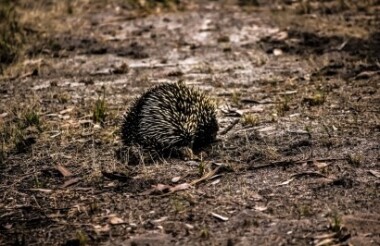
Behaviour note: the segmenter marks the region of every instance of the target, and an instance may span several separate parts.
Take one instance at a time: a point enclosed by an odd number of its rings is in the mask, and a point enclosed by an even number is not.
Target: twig
[[[322,177],[327,178],[327,176],[318,172],[308,171],[306,172],[298,173],[291,175],[291,178],[298,178],[304,176],[309,176]]]
[[[342,160],[346,160],[346,158],[320,158],[322,159],[317,159],[299,160],[287,160],[272,162],[271,163],[258,166],[256,166],[248,168],[248,170],[255,170],[272,167],[283,166],[287,166],[291,165],[307,163],[320,162],[335,161]]]
[[[226,127],[223,131],[220,132],[220,135],[224,135],[230,131],[233,127],[239,123],[240,119],[234,119],[236,120],[232,121],[230,125]]]
[[[191,182],[190,181],[190,185],[192,185],[192,186],[198,183],[208,179],[214,176],[219,170],[222,166],[218,166],[218,167],[202,176],[201,178],[194,180]]]

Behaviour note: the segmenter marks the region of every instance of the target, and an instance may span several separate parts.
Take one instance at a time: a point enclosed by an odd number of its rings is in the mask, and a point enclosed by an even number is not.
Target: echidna
[[[218,128],[216,117],[215,107],[212,101],[206,97],[204,93],[186,86],[182,83],[164,83],[151,88],[135,101],[124,117],[121,130],[123,143],[128,146],[134,145],[138,145],[146,149],[153,150],[163,153],[185,147],[193,149],[199,149],[215,141]]]

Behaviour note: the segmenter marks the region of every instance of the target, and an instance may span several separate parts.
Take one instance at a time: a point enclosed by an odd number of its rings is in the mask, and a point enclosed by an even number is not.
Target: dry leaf
[[[191,186],[190,184],[186,183],[181,183],[183,184],[179,184],[173,187],[173,186],[161,184],[154,185],[152,189],[149,190],[142,193],[140,194],[145,195],[160,195],[168,193],[172,193],[178,191],[189,189]]]
[[[49,189],[37,188],[28,189],[31,191],[37,191],[45,193],[50,193],[54,190]]]
[[[60,115],[62,115],[70,112],[75,108],[73,107],[69,108],[68,108],[59,112]]]
[[[267,207],[263,206],[255,206],[254,209],[261,212],[267,210]]]
[[[61,176],[68,177],[69,177],[73,175],[68,169],[63,166],[59,165],[57,165],[56,169],[63,175]]]
[[[329,165],[325,162],[319,162],[315,161],[314,164],[317,169],[322,169],[327,167]]]
[[[262,196],[257,193],[255,193],[250,196],[252,199],[253,199],[258,201],[263,199],[263,196]]]
[[[318,242],[315,242],[315,246],[319,246],[330,245],[334,242],[334,239],[332,238],[328,238],[326,239],[325,239],[317,243]]]
[[[177,176],[178,177],[173,177],[171,181],[171,182],[175,183],[179,181],[181,177]]]
[[[223,221],[228,221],[229,219],[229,218],[215,213],[211,212],[211,215],[216,218]]]
[[[93,225],[94,229],[94,231],[98,234],[102,233],[107,232],[111,229],[110,228],[109,224],[107,224],[103,226],[99,225]]]
[[[336,236],[336,233],[330,233],[328,234],[324,234],[315,236],[314,238],[317,239],[322,239],[331,238]]]
[[[13,225],[13,224],[8,223],[3,226],[3,227],[8,230],[12,229]]]
[[[166,220],[167,220],[168,217],[166,216],[162,217],[160,219],[154,220],[153,219],[152,223],[160,223]]]
[[[194,226],[190,224],[188,224],[186,223],[185,225],[187,229],[194,229]]]
[[[124,223],[124,220],[123,219],[118,217],[114,214],[111,214],[109,217],[109,223],[113,225],[122,224]]]
[[[183,184],[179,184],[171,188],[170,189],[171,192],[174,192],[188,189],[192,186],[191,185],[187,183],[181,183]]]
[[[220,181],[220,179],[217,179],[209,184],[214,185],[215,185],[219,183]]]
[[[275,56],[279,56],[283,54],[283,51],[280,49],[275,49],[274,48],[273,53]]]
[[[169,185],[160,184],[156,184],[158,185],[153,185],[151,189],[148,190],[141,193],[143,195],[159,195],[161,194],[170,192],[170,189],[173,187]]]
[[[369,170],[368,172],[375,176],[375,177],[380,178],[380,172],[375,170]]]
[[[281,186],[286,185],[290,183],[295,179],[293,178],[290,179],[276,185],[277,186]]]
[[[65,181],[63,185],[62,184],[61,188],[65,188],[74,184],[75,184],[81,180],[80,178],[72,178],[72,179]]]

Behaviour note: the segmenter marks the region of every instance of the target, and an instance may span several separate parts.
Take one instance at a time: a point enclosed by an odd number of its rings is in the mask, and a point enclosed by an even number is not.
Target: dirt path
[[[267,5],[243,8],[235,4],[224,5],[214,2],[183,11],[136,18],[120,6],[114,5],[90,11],[79,18],[65,18],[72,31],[57,33],[46,42],[36,43],[23,64],[11,69],[13,75],[0,80],[0,125],[2,140],[0,183],[0,244],[139,245],[203,244],[208,245],[339,245],[380,245],[380,169],[379,114],[380,44],[379,21],[380,3],[373,1],[365,8],[337,8],[332,0],[323,5],[313,4],[306,10],[300,5]],[[221,127],[220,142],[202,154],[203,158],[189,161],[170,159],[135,166],[125,164],[116,156],[121,144],[118,134],[121,116],[132,99],[148,87],[159,82],[181,80],[203,90],[218,101],[218,119]],[[204,180],[185,190],[166,193],[159,186],[152,190],[152,185],[164,184],[179,188],[178,184],[189,183],[204,176]],[[106,114],[94,119],[94,108]]]

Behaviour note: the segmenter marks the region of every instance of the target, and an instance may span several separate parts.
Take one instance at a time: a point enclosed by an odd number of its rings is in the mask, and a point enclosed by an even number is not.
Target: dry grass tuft
[[[18,20],[18,16],[15,10],[15,5],[13,1],[7,0],[1,0],[0,3],[0,74],[3,72],[4,68],[15,60],[18,54],[22,44],[24,40],[24,34],[22,29],[19,24]]]

